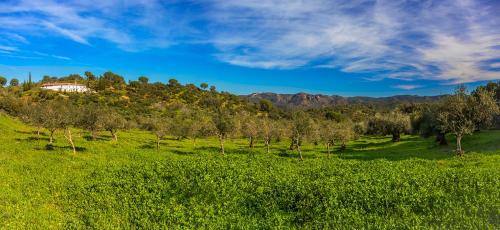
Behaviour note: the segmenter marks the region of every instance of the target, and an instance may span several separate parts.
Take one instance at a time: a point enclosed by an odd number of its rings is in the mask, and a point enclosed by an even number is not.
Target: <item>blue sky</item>
[[[144,74],[154,81],[165,81],[173,77],[184,83],[207,83],[216,85],[218,89],[239,94],[262,92],[296,93],[302,92],[345,95],[382,96],[401,94],[435,95],[450,92],[456,84],[465,83],[472,87],[500,77],[500,2],[464,0],[408,1],[383,0],[379,1],[357,0],[241,0],[236,1],[216,0],[181,1],[177,0],[92,0],[82,1],[30,0],[18,1],[2,0],[0,4],[0,74],[8,78],[16,77],[22,80],[31,72],[36,80],[45,75],[61,76],[90,70],[98,74],[110,70],[132,80]]]

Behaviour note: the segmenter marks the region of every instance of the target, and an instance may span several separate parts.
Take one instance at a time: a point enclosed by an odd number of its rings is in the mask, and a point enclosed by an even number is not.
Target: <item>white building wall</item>
[[[86,86],[82,85],[49,85],[47,86],[42,86],[41,88],[43,89],[56,91],[67,92],[87,92],[88,90],[88,88]]]

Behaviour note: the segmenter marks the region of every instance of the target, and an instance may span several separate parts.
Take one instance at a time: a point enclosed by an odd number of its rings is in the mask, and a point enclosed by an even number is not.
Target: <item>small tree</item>
[[[344,121],[342,122],[336,123],[333,127],[333,136],[334,142],[336,142],[340,143],[340,149],[341,151],[346,149],[347,144],[350,140],[354,139],[356,135],[353,129],[353,124],[349,121]]]
[[[378,115],[371,119],[368,123],[368,128],[367,132],[370,134],[381,135],[392,135],[392,142],[399,142],[402,133],[408,133],[411,127],[410,122],[410,118],[406,115],[395,111],[388,114],[382,115]]]
[[[78,126],[90,132],[92,140],[96,140],[97,137],[99,132],[104,129],[104,123],[103,121],[105,116],[108,116],[98,105],[94,104],[91,104],[84,106],[81,110]]]
[[[42,122],[42,126],[47,130],[49,131],[49,144],[52,144],[54,140],[54,135],[56,131],[60,128],[59,121],[63,119],[64,119],[63,114],[59,112],[60,102],[54,101],[49,101],[47,102],[41,103],[39,109],[40,109],[39,118]]]
[[[499,108],[493,97],[493,93],[485,90],[478,91],[476,96],[471,96],[467,94],[465,86],[459,86],[453,95],[446,98],[442,101],[440,112],[437,115],[437,120],[441,129],[453,133],[456,138],[456,151],[457,155],[462,156],[463,152],[461,144],[461,141],[464,135],[471,134],[476,129],[478,124],[487,125],[494,115],[499,113]]]
[[[44,120],[43,113],[43,108],[41,104],[37,103],[32,103],[34,104],[26,104],[22,107],[20,116],[23,121],[36,127],[37,131],[37,138],[39,141],[40,137],[41,130],[43,127]]]
[[[117,134],[119,130],[123,130],[129,128],[129,126],[127,120],[115,110],[111,109],[107,109],[105,113],[106,115],[102,117],[102,123],[104,130],[108,131],[111,135],[113,140],[117,142],[118,140],[118,136]]]
[[[10,86],[14,87],[19,86],[19,80],[15,78],[12,78],[10,81]]]
[[[67,139],[71,146],[73,151],[73,154],[76,154],[76,149],[71,131],[71,128],[75,126],[79,121],[77,120],[78,118],[76,107],[71,104],[67,102],[64,103],[59,105],[59,106],[58,110],[61,115],[62,113],[62,119],[59,120],[58,124],[59,128],[63,129],[64,131],[64,137]]]
[[[326,147],[328,155],[329,153],[330,155],[330,149],[335,143],[336,133],[336,129],[335,122],[330,121],[326,121],[322,123],[321,123],[319,127],[320,127],[319,132],[319,137],[320,141],[324,143]]]
[[[258,132],[258,136],[263,139],[265,146],[267,154],[268,153],[270,152],[270,146],[273,138],[277,139],[278,138],[280,137],[280,131],[278,123],[266,117],[260,119],[258,124],[259,126]]]
[[[171,128],[171,120],[164,116],[160,116],[156,115],[143,121],[143,125],[146,130],[150,131],[155,135],[156,139],[156,147],[158,151],[160,147],[160,143],[161,139],[165,137],[169,132]]]
[[[0,87],[4,87],[7,83],[7,79],[5,77],[1,76],[0,77]]]
[[[238,117],[241,117],[241,131],[244,137],[249,138],[249,147],[252,148],[254,147],[254,143],[259,133],[259,125],[257,119],[250,115],[246,114],[242,114]]]
[[[192,138],[194,146],[196,146],[196,140],[203,137],[207,137],[213,134],[215,129],[211,120],[211,118],[204,113],[200,111],[198,111],[192,114],[192,120],[191,120],[189,129],[188,136]]]
[[[304,160],[303,159],[302,153],[300,148],[302,141],[308,138],[310,134],[314,131],[313,126],[314,125],[312,119],[303,111],[293,112],[292,117],[290,129],[290,133],[292,142],[292,146],[296,148],[299,154],[300,160]]]
[[[63,100],[56,100],[52,101],[49,101],[43,104],[42,105],[43,126],[50,132],[50,144],[53,143],[53,136],[55,131],[59,129],[63,131],[64,136],[68,141],[72,149],[74,154],[76,154],[76,149],[71,131],[72,127],[79,123],[76,108],[69,101]]]
[[[206,90],[208,88],[208,84],[206,83],[201,83],[200,86],[203,90]]]
[[[234,132],[235,132],[236,124],[234,119],[230,113],[222,109],[219,109],[218,111],[213,114],[212,121],[215,128],[215,132],[219,140],[220,144],[220,150],[223,156],[225,154],[224,143],[227,138]]]
[[[140,76],[138,79],[139,82],[143,85],[147,85],[149,81],[149,79],[145,76]]]

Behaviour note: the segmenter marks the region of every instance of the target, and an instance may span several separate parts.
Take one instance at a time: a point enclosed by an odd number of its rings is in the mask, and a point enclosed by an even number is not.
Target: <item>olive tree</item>
[[[168,135],[171,129],[172,121],[168,117],[164,116],[155,115],[142,121],[142,124],[145,129],[152,132],[155,136],[156,138],[155,143],[156,141],[156,149],[159,150],[160,146],[161,139]]]
[[[249,147],[252,148],[254,147],[254,143],[259,133],[259,126],[258,121],[254,116],[246,114],[242,114],[238,117],[240,117],[241,125],[241,133],[242,133],[244,137],[249,138]]]
[[[79,127],[90,132],[92,140],[96,140],[97,137],[99,132],[104,129],[104,117],[108,115],[105,111],[95,104],[90,104],[85,106],[80,110]]]
[[[303,160],[303,158],[302,153],[300,148],[302,141],[303,141],[309,137],[314,131],[314,124],[312,119],[303,111],[297,111],[292,114],[292,117],[290,127],[290,136],[293,148],[296,148],[299,154],[300,159]]]
[[[192,114],[192,118],[188,132],[188,137],[190,137],[193,141],[193,145],[196,146],[196,140],[200,138],[207,137],[213,134],[215,129],[211,120],[211,118],[204,113],[200,111],[198,111]]]
[[[345,150],[348,142],[356,137],[356,134],[353,128],[353,124],[349,121],[343,121],[333,125],[333,139],[335,143],[340,143],[340,151]]]
[[[65,119],[63,114],[61,113],[59,108],[61,108],[61,102],[53,101],[49,101],[47,102],[41,103],[39,108],[40,110],[41,111],[37,114],[41,117],[37,118],[42,121],[42,125],[45,129],[49,131],[49,144],[52,144],[54,140],[54,135],[56,131],[60,128],[60,124],[59,122],[64,119]]]
[[[330,154],[330,147],[334,145],[335,145],[335,122],[333,121],[327,120],[323,122],[318,126],[319,128],[319,133],[318,138],[321,142],[325,144],[327,153]]]
[[[23,121],[31,125],[36,127],[37,131],[37,138],[39,141],[40,137],[41,130],[43,127],[44,119],[43,112],[43,108],[42,104],[38,103],[33,103],[29,104],[26,104],[21,108],[20,117]]]
[[[494,115],[499,113],[499,108],[493,96],[492,92],[485,90],[478,90],[475,96],[472,96],[467,93],[465,86],[461,86],[456,89],[454,94],[444,99],[441,104],[441,108],[437,116],[437,120],[441,129],[455,135],[456,139],[456,154],[462,157],[463,153],[461,142],[464,135],[472,134],[479,124],[486,126],[489,124]]]
[[[113,141],[117,142],[118,140],[118,134],[117,134],[119,130],[124,130],[130,128],[128,121],[119,113],[116,110],[112,109],[105,109],[105,114],[102,118],[102,123],[103,129],[107,131],[111,134]]]
[[[6,85],[7,83],[7,79],[5,77],[1,76],[0,77],[0,87],[2,87]]]
[[[233,133],[235,132],[236,124],[235,120],[229,112],[222,109],[217,109],[219,110],[215,112],[212,117],[212,121],[215,128],[215,133],[217,136],[219,140],[220,146],[220,150],[223,156],[225,154],[224,145],[225,140]]]
[[[411,125],[409,116],[403,114],[395,111],[390,113],[382,115],[378,114],[373,118],[369,120],[367,130],[368,134],[383,135],[392,135],[392,142],[399,142],[401,138],[401,134],[409,132]]]
[[[64,136],[67,140],[71,146],[73,153],[76,154],[76,148],[74,142],[72,133],[71,128],[75,126],[79,123],[78,118],[78,112],[76,107],[70,102],[66,100],[54,100],[43,103],[41,108],[42,112],[41,113],[43,117],[43,127],[50,131],[50,144],[54,143],[53,142],[53,135],[56,130],[62,130]]]
[[[273,138],[277,140],[280,136],[280,130],[279,123],[266,117],[259,119],[258,125],[259,129],[258,130],[258,136],[264,141],[265,149],[266,147],[266,152],[269,153],[270,151],[270,146]]]

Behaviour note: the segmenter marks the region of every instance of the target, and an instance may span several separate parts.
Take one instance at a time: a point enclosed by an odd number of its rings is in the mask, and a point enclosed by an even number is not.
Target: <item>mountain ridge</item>
[[[299,107],[314,108],[340,105],[355,104],[361,104],[382,105],[406,103],[411,103],[434,102],[447,95],[428,96],[408,95],[397,95],[385,97],[377,97],[359,96],[347,97],[336,95],[312,94],[304,93],[286,94],[282,94],[270,92],[263,92],[261,93],[254,93],[247,95],[241,95],[244,97],[253,102],[258,102],[261,100],[267,100],[280,107]]]

